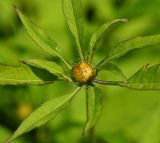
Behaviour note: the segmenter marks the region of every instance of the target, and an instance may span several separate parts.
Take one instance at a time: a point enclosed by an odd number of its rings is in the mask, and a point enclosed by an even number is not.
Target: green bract
[[[141,90],[160,90],[160,65],[150,66],[152,67],[144,66],[130,78],[126,78],[123,72],[116,65],[112,63],[112,60],[116,59],[123,56],[128,52],[134,49],[150,47],[154,45],[160,44],[160,35],[147,36],[141,37],[136,37],[122,42],[118,44],[109,51],[104,59],[103,59],[95,65],[92,65],[92,60],[94,56],[97,42],[106,30],[111,26],[117,23],[123,22],[127,22],[127,19],[117,19],[110,22],[107,22],[100,27],[91,37],[88,46],[89,47],[87,57],[84,56],[83,50],[84,46],[83,45],[85,37],[84,30],[83,14],[81,4],[81,0],[63,0],[63,11],[70,30],[75,40],[77,46],[77,50],[80,58],[79,65],[84,65],[81,67],[77,67],[74,71],[78,73],[82,77],[79,77],[83,79],[88,72],[95,71],[95,73],[90,74],[95,74],[94,78],[90,82],[79,83],[72,78],[72,70],[75,65],[72,65],[61,55],[65,53],[60,53],[57,44],[53,39],[40,29],[38,28],[29,20],[26,17],[20,10],[15,7],[18,14],[26,30],[29,35],[38,46],[45,52],[52,56],[56,56],[64,63],[67,68],[65,69],[56,63],[52,61],[45,60],[39,59],[32,59],[27,61],[23,61],[17,66],[11,66],[0,64],[0,85],[39,85],[51,83],[57,80],[63,80],[67,82],[74,82],[76,87],[74,91],[69,94],[52,99],[46,102],[31,114],[28,118],[24,120],[15,132],[5,143],[9,143],[21,135],[33,129],[42,125],[53,118],[64,108],[69,104],[77,93],[78,93],[82,86],[85,86],[86,93],[87,115],[87,121],[85,127],[83,131],[84,134],[88,133],[95,125],[97,121],[100,116],[102,108],[101,95],[100,89],[96,87],[96,84],[101,84],[117,86],[126,87],[130,89]],[[96,78],[100,71],[110,71],[118,76],[123,80],[119,81],[104,81]],[[91,68],[86,68],[85,65],[89,65],[87,66]],[[92,68],[93,66],[93,70],[87,70]],[[80,72],[78,68],[82,68]]]

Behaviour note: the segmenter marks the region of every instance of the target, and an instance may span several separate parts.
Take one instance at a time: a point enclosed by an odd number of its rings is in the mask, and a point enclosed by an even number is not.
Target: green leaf
[[[29,117],[24,120],[15,132],[5,143],[9,143],[11,142],[18,137],[23,134],[32,130],[33,129],[38,127],[44,124],[53,118],[63,109],[68,105],[76,94],[80,89],[80,87],[77,87],[71,94],[63,95],[65,96],[60,96],[56,98],[49,100],[42,105],[32,113]]]
[[[97,69],[100,71],[106,70],[110,71],[115,74],[119,76],[125,81],[126,81],[126,77],[125,76],[121,70],[120,68],[115,65],[111,63],[106,63]]]
[[[3,142],[7,139],[5,138],[9,138],[7,137],[11,135],[11,132],[7,127],[0,125],[0,134],[1,132],[0,139],[0,143],[5,143]],[[23,139],[19,139],[14,142],[15,143],[27,143],[27,141]]]
[[[98,62],[98,66],[103,65],[105,63],[120,57],[124,55],[128,52],[134,49],[144,48],[149,47],[160,44],[160,35],[153,35],[151,36],[137,37],[129,39],[129,40],[124,41],[120,43],[111,50],[106,58],[104,58],[99,64]]]
[[[37,27],[29,20],[27,18],[20,10],[16,8],[16,5],[15,7],[17,12],[27,32],[34,42],[42,49],[49,54],[53,56],[57,56],[65,63],[67,67],[71,69],[71,67],[68,62],[64,59],[58,51],[57,43],[48,35],[43,31],[39,28]]]
[[[95,125],[101,114],[102,107],[101,92],[97,87],[89,87],[87,90],[86,96],[88,97],[86,97],[87,103],[87,120],[84,130],[84,134],[85,134]]]
[[[117,86],[125,87],[136,90],[160,90],[160,66],[158,63],[157,65],[150,67],[148,67],[148,65],[143,66],[142,68],[127,80],[127,82],[115,81],[103,81],[95,80],[93,81],[97,83],[102,82],[101,84],[103,84]]]
[[[53,82],[53,81],[57,79],[57,78],[48,72],[40,69],[28,66],[24,64],[20,64],[19,66],[11,66],[0,64],[0,85],[22,85],[27,84],[36,85],[40,85]]]
[[[62,77],[68,80],[72,80],[70,78],[66,76],[64,71],[62,67],[52,61],[43,60],[39,59],[35,59],[31,60],[27,60],[23,62],[25,63],[32,66],[43,69],[48,71],[52,74],[58,77],[59,77],[63,78]]]
[[[160,65],[157,65],[150,67],[147,66],[149,65],[145,66],[144,66],[130,78],[129,77],[127,87],[131,89],[142,90],[160,90]]]
[[[93,34],[90,40],[89,46],[89,50],[90,52],[89,53],[88,62],[91,63],[95,49],[95,46],[98,41],[102,35],[107,29],[115,24],[122,22],[128,22],[128,20],[126,19],[117,19],[113,20],[109,22],[107,22],[104,24],[94,33]]]
[[[82,61],[83,60],[84,62],[84,58],[82,48],[84,32],[84,23],[82,9],[81,4],[81,0],[63,0],[63,8],[64,14],[70,30],[75,39],[78,49],[79,54]]]

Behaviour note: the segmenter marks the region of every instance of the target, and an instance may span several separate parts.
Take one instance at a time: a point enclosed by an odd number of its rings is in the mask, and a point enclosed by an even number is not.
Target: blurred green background
[[[45,55],[28,36],[19,20],[13,7],[12,8],[12,3],[16,4],[35,24],[41,27],[50,34],[57,42],[63,53],[71,62],[73,64],[78,61],[74,55],[76,51],[72,36],[67,28],[67,25],[63,16],[61,0],[11,0],[0,0],[0,63],[11,65],[17,65],[19,60],[34,58],[45,58],[56,61],[58,62],[57,58]],[[95,132],[95,138],[98,143],[160,143],[160,91],[134,91],[119,87],[101,86],[103,97],[103,103],[104,105],[102,115],[97,124]],[[160,0],[83,0],[84,12],[86,27],[86,32],[88,37],[94,31],[102,24],[106,21],[116,18],[128,18],[130,22],[114,27],[108,31],[97,45],[96,55],[94,59],[94,64],[98,60],[102,59],[106,54],[109,48],[111,48],[117,43],[126,39],[139,35],[143,35],[160,34]],[[37,87],[33,86],[24,86],[20,87],[14,86],[0,86],[0,143],[10,136],[23,119],[46,100],[66,93],[71,91],[73,85],[62,82],[55,82],[54,84]],[[85,96],[84,91],[82,91],[74,100],[70,106],[59,114],[54,120],[49,122],[48,124],[33,131],[21,137],[13,143],[89,143],[88,138],[82,136],[82,130],[86,119],[85,100]],[[128,77],[135,73],[139,68],[145,64],[155,64],[160,63],[160,45],[149,48],[131,52],[126,56],[114,62],[124,71],[127,77]],[[109,72],[101,72],[99,78],[110,80],[114,80],[118,78]]]

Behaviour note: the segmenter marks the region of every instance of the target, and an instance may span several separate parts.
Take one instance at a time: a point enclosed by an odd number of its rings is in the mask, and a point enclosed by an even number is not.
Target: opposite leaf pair
[[[85,37],[84,36],[84,26],[82,9],[80,0],[63,0],[63,10],[69,27],[71,32],[75,39],[80,59],[79,63],[73,66],[62,56],[57,47],[57,43],[53,40],[40,29],[36,27],[25,17],[21,11],[16,8],[16,10],[27,32],[30,36],[37,44],[44,51],[52,56],[56,56],[66,65],[68,72],[61,67],[57,64],[52,61],[43,60],[39,59],[24,61],[18,66],[16,67],[4,65],[0,65],[0,84],[3,85],[9,84],[10,85],[22,85],[27,84],[36,85],[40,85],[54,82],[56,80],[64,80],[67,82],[74,82],[76,87],[72,93],[52,99],[46,102],[42,105],[30,115],[27,119],[23,121],[19,127],[12,136],[4,143],[10,143],[16,138],[25,133],[33,129],[42,125],[56,116],[56,114],[64,108],[71,102],[74,97],[84,85],[86,90],[87,116],[87,121],[84,130],[85,135],[95,124],[100,115],[102,109],[101,96],[101,91],[96,87],[96,83],[100,84],[113,85],[118,86],[127,87],[131,89],[144,90],[160,90],[160,70],[158,65],[148,68],[146,66],[142,68],[130,78],[128,79],[124,76],[123,72],[115,65],[111,61],[120,57],[124,55],[128,52],[134,49],[148,47],[154,45],[160,44],[160,35],[140,37],[133,38],[120,43],[107,53],[107,56],[94,66],[92,64],[93,55],[95,50],[96,43],[107,29],[114,24],[128,21],[125,19],[117,19],[110,22],[107,22],[98,29],[91,37],[90,42],[88,46],[89,48],[87,57],[85,57],[83,51],[84,45],[83,45]],[[97,79],[98,73],[103,70],[110,71],[119,76],[123,81],[105,81]]]

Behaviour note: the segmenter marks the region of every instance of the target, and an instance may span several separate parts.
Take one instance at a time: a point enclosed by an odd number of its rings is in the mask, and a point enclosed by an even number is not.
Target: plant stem
[[[88,59],[88,63],[91,64],[93,56],[93,52],[92,51],[90,55],[89,53]]]
[[[70,81],[73,81],[69,76],[65,75],[64,74],[62,80],[68,81],[72,82]]]
[[[86,90],[86,112],[87,116],[86,114],[87,118],[88,121],[88,88],[90,87],[86,86],[85,88],[86,88],[85,92]]]
[[[95,83],[108,85],[121,86],[126,87],[127,85],[128,84],[120,81],[107,81],[95,79],[92,81]]]
[[[94,127],[92,127],[89,131],[88,137],[89,139],[89,143],[97,143],[95,142],[94,133]],[[86,108],[87,118],[88,120],[88,95],[89,97],[88,92],[88,88],[90,87],[86,86],[85,89],[86,87]]]
[[[82,49],[80,45],[76,46],[78,47],[78,52],[82,63],[83,62],[85,61]],[[79,41],[79,43],[80,43],[80,42]]]
[[[89,143],[96,143],[95,139],[94,128],[93,126],[89,131]]]

